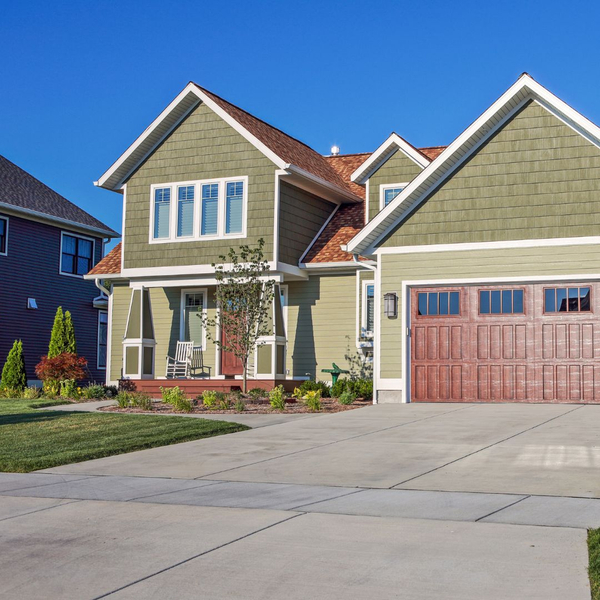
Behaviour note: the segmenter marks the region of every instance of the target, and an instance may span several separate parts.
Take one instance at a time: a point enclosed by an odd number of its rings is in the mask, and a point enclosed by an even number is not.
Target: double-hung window
[[[88,273],[93,268],[93,256],[94,244],[93,240],[88,239],[73,235],[62,233],[62,240],[60,272],[63,274],[82,276]]]
[[[6,255],[8,250],[7,246],[8,230],[8,219],[0,216],[0,255]]]
[[[375,307],[374,300],[375,300],[374,293],[374,284],[370,282],[363,282],[362,309],[362,332],[365,337],[372,337],[374,329],[374,311]]]
[[[203,181],[196,181],[152,186],[152,207],[151,242],[202,240],[212,238],[245,237],[246,225],[247,177],[240,177]]]

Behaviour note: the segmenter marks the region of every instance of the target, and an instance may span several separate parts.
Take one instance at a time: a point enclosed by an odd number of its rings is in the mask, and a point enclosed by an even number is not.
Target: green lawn
[[[0,472],[26,472],[138,450],[220,435],[248,429],[245,425],[220,421],[172,416],[135,415],[87,413],[70,413],[53,411],[48,407],[65,402],[0,399]]]
[[[600,600],[600,529],[592,529],[588,531],[589,572],[589,576],[592,595],[592,600]]]

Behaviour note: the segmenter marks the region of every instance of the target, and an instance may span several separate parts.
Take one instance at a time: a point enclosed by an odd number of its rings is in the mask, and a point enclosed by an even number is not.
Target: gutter
[[[373,264],[373,261],[359,261],[359,255],[354,253],[353,255],[352,253],[353,262],[358,265],[363,266],[367,269],[372,270],[370,271],[376,272],[377,268],[376,264]]]

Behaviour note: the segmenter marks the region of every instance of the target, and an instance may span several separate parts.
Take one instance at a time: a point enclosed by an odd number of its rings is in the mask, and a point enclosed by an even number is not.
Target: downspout
[[[373,341],[373,404],[377,404],[377,378],[379,357],[376,350],[379,332],[379,312],[378,305],[379,307],[377,284],[377,271],[378,269],[376,265],[370,265],[359,261],[359,255],[353,252],[352,256],[353,262],[360,266],[375,272],[374,278],[376,294],[375,315],[376,315],[375,330]]]
[[[107,288],[103,286],[100,279],[98,278],[94,279],[94,281],[97,288],[104,294],[108,297],[111,293]]]

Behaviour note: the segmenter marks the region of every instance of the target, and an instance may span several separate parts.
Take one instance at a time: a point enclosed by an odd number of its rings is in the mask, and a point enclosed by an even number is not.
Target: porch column
[[[149,290],[142,287],[132,290],[130,305],[123,343],[123,378],[154,378],[154,354],[156,344],[153,325],[152,313]]]

